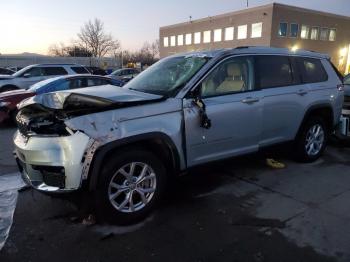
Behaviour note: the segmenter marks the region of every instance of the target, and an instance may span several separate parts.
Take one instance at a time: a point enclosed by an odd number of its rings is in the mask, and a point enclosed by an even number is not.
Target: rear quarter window
[[[324,82],[328,80],[328,75],[320,59],[310,58],[298,57],[296,59],[299,71],[301,75],[301,79],[303,83],[315,83]]]
[[[256,56],[255,61],[257,81],[258,86],[262,89],[287,86],[294,84],[292,68],[289,58],[286,56],[276,56],[264,55],[262,56]]]
[[[45,67],[47,68],[43,68],[44,74],[46,76],[53,76],[66,75],[69,73],[62,67]]]

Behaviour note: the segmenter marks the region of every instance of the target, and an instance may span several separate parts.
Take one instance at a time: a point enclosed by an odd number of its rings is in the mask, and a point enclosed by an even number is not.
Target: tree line
[[[77,35],[77,39],[68,45],[63,43],[55,44],[49,47],[49,54],[53,56],[66,57],[94,57],[98,58],[105,57],[112,57],[121,60],[123,64],[140,62],[145,65],[151,65],[159,59],[159,41],[157,40],[152,43],[146,42],[143,45],[141,49],[136,51],[122,50],[119,40],[115,39],[110,33],[106,33],[102,20],[95,18],[94,20],[90,20],[83,25]]]

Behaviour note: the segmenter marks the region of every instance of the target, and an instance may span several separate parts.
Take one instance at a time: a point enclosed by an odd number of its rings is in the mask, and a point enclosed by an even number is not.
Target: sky
[[[50,45],[57,43],[70,43],[74,40],[82,25],[90,19],[99,18],[104,22],[106,32],[110,33],[120,41],[124,50],[135,50],[141,47],[145,41],[152,42],[158,38],[159,27],[189,20],[189,15],[194,19],[206,17],[246,8],[246,0],[177,0],[173,1],[161,0],[101,0],[97,1],[81,0],[61,0],[57,1],[43,0],[0,0],[0,54],[10,54],[26,52],[46,54]],[[258,0],[249,0],[250,7],[276,2],[345,15],[350,16],[350,7],[349,0]]]

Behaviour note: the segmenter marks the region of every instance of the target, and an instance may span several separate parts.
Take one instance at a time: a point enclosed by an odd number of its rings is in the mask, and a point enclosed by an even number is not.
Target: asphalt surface
[[[259,261],[350,261],[350,209],[348,204],[350,196],[350,149],[334,144],[326,150],[324,157],[313,164],[300,164],[294,162],[283,152],[269,154],[286,164],[286,169],[276,170],[266,166],[263,155],[254,155],[217,163],[193,170],[190,174],[177,180],[172,186],[159,209],[142,223],[126,227],[98,224],[88,226],[74,219],[77,215],[77,207],[68,201],[50,197],[31,190],[20,191],[14,218],[14,222],[8,239],[0,255],[0,262],[11,261]],[[0,130],[0,175],[17,171],[12,157],[12,136],[15,128],[3,127]]]

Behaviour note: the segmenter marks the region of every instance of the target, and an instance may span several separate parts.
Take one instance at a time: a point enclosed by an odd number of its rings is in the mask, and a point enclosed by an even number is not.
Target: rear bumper
[[[85,134],[78,132],[71,136],[63,137],[33,137],[25,138],[17,131],[14,137],[15,148],[14,155],[19,169],[25,182],[32,187],[40,191],[63,193],[77,190],[81,187],[82,179],[82,171],[83,165],[82,161],[89,139]]]

